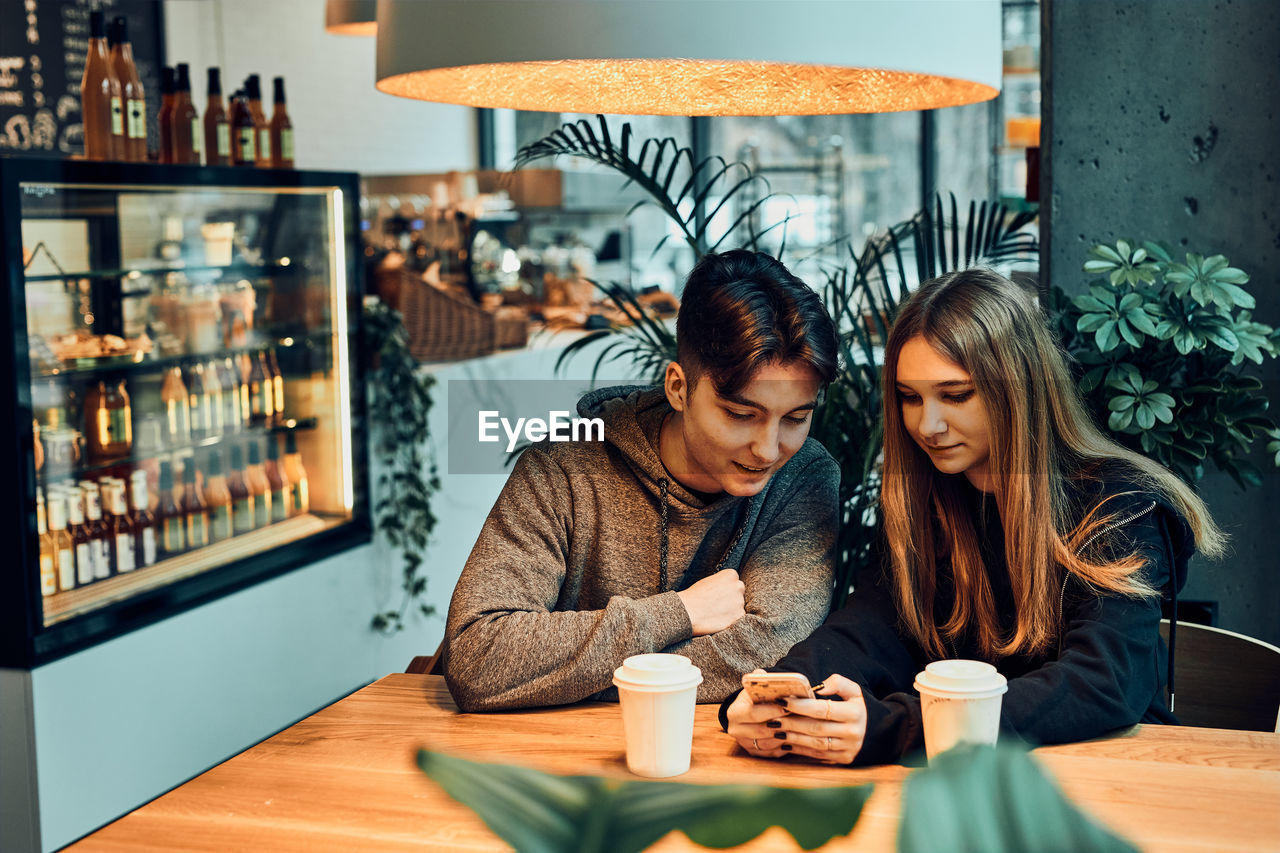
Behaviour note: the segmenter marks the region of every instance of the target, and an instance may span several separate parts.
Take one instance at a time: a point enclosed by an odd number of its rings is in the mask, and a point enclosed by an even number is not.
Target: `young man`
[[[677,322],[678,360],[668,365],[663,388],[613,387],[586,394],[577,407],[583,418],[603,418],[605,440],[534,444],[523,453],[482,529],[453,595],[445,632],[443,659],[448,686],[460,709],[478,711],[616,698],[611,675],[627,656],[651,651],[686,654],[702,671],[699,702],[718,702],[740,687],[741,674],[772,663],[822,622],[829,604],[838,513],[839,466],[807,432],[821,392],[837,373],[835,329],[818,296],[775,259],[739,249],[702,258],[688,277]]]

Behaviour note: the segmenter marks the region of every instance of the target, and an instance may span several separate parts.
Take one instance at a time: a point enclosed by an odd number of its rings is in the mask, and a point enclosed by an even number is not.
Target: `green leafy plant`
[[[431,498],[441,487],[429,441],[429,417],[434,377],[421,373],[408,347],[408,337],[400,313],[375,298],[366,299],[362,330],[366,348],[370,425],[379,472],[374,510],[375,527],[393,547],[400,548],[403,558],[400,606],[373,616],[372,628],[389,634],[403,629],[405,614],[412,608],[424,615],[434,614],[434,607],[423,602],[428,578],[421,572],[426,547],[437,520],[431,508]]]
[[[959,851],[982,851],[986,853],[1021,853],[1025,851],[1089,851],[1093,853],[1136,853],[1136,847],[1097,824],[1073,806],[1027,753],[1016,746],[992,747],[961,746],[934,757],[927,769],[913,773],[906,781],[897,847],[899,853],[955,853]]]
[[[631,853],[645,849],[676,829],[699,845],[726,849],[749,841],[776,825],[790,834],[807,851],[853,831],[873,790],[873,785],[797,788],[756,785],[703,785],[663,781],[630,781],[582,775],[562,776],[518,766],[474,762],[440,752],[420,750],[418,766],[451,797],[474,811],[494,833],[521,851],[533,853]],[[1021,853],[1025,851],[1088,850],[1103,853],[1133,853],[1135,848],[1077,811],[1026,752],[1018,747],[960,747],[936,757],[929,767],[916,770],[907,778],[897,846],[902,853],[951,853],[973,849],[991,853]]]
[[[1120,240],[1093,247],[1082,269],[1095,277],[1086,292],[1072,298],[1056,287],[1050,299],[1058,315],[1061,340],[1080,367],[1080,388],[1095,416],[1121,443],[1154,458],[1192,484],[1204,477],[1206,461],[1232,477],[1241,487],[1261,485],[1261,469],[1246,458],[1256,440],[1271,437],[1267,450],[1276,454],[1274,463],[1280,467],[1280,431],[1268,413],[1269,403],[1261,382],[1249,369],[1280,354],[1280,332],[1252,318],[1255,299],[1244,287],[1250,277],[1222,255],[1187,254],[1177,262],[1167,248],[1157,243]]]

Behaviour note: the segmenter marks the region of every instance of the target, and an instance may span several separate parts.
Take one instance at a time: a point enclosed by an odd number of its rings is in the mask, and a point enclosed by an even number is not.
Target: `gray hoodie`
[[[829,605],[838,517],[839,467],[822,446],[810,438],[755,497],[739,498],[723,494],[706,504],[669,475],[658,456],[658,434],[670,407],[661,388],[618,387],[596,390],[579,401],[579,414],[605,420],[604,442],[537,443],[524,451],[486,521],[454,591],[446,626],[443,656],[447,684],[460,709],[474,711],[571,703],[585,698],[616,699],[611,673],[629,655],[665,651],[687,655],[702,671],[699,702],[718,702],[739,687],[742,673],[770,665],[821,623]],[[745,615],[725,631],[694,638],[687,610],[676,593],[723,568],[736,568],[745,584]]]

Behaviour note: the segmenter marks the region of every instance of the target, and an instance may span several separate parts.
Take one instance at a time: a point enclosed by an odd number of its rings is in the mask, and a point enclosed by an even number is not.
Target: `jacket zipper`
[[[1095,540],[1119,527],[1129,523],[1147,514],[1156,508],[1158,502],[1152,501],[1149,506],[1132,514],[1126,518],[1118,520],[1097,531],[1076,550],[1077,557]],[[1069,572],[1064,577],[1060,593],[1059,617],[1063,618],[1065,614],[1065,592],[1071,576]]]

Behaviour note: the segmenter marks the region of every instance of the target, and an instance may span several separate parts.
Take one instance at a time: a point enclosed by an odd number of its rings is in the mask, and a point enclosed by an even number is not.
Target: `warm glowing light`
[[[375,36],[377,32],[376,11],[376,0],[326,0],[325,29],[328,34],[350,36]]]
[[[378,7],[377,88],[388,94],[467,106],[583,113],[734,116],[843,114],[931,109],[988,100],[998,94],[1001,78],[1000,0],[683,0],[671,2],[632,0],[381,0]]]
[[[585,113],[718,116],[806,115],[891,112],[938,108],[987,101],[999,93],[993,86],[956,78],[893,70],[755,62],[673,60],[567,60],[552,62],[502,63],[426,70],[397,75],[378,81],[377,89],[393,95],[472,106]]]

